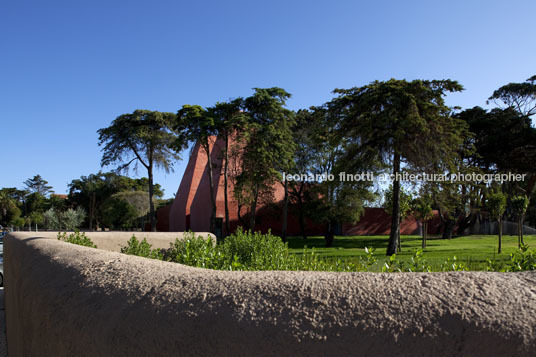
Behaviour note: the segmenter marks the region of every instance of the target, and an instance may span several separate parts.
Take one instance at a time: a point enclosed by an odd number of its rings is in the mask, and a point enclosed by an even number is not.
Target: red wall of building
[[[206,153],[197,144],[192,152],[175,198],[168,212],[169,222],[167,226],[170,231],[183,231],[190,230],[200,232],[209,232],[211,210],[209,178]],[[364,214],[357,224],[343,224],[341,232],[345,235],[382,235],[390,233],[391,218],[383,208],[366,208]],[[257,209],[255,230],[266,232],[270,230],[275,234],[280,234],[282,226],[281,205],[284,195],[283,185],[277,183],[274,188],[274,195],[276,204],[268,205],[259,204]],[[224,180],[222,162],[223,156],[224,140],[213,138],[209,145],[211,158],[213,165],[213,175],[217,208],[216,217],[224,219]],[[238,217],[238,204],[233,196],[233,185],[229,181],[228,186],[229,210],[231,231],[242,225]],[[420,232],[418,223],[413,217],[409,217],[401,223],[401,234],[416,234]],[[297,216],[288,214],[287,235],[300,235],[301,233]],[[323,235],[325,226],[307,219],[305,232],[309,235]],[[439,233],[440,221],[436,211],[435,216],[429,225],[429,234]],[[166,223],[158,224],[158,230],[166,230]],[[167,211],[161,211],[157,217],[165,216]],[[245,216],[246,212],[242,210],[241,215]]]

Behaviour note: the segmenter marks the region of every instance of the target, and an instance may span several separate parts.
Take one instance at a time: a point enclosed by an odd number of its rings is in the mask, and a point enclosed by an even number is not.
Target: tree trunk
[[[148,171],[149,185],[149,206],[150,210],[149,210],[151,229],[152,232],[156,232],[156,219],[154,205],[153,199],[154,189],[152,166],[152,160],[150,160],[149,163]]]
[[[283,242],[286,242],[287,230],[287,225],[288,205],[288,182],[285,177],[284,184],[284,194],[283,213],[282,222],[282,237],[281,237]]]
[[[250,215],[250,227],[251,231],[255,231],[255,219],[256,209],[259,191],[259,189],[258,185],[255,186],[254,199],[252,203]]]
[[[454,231],[456,221],[453,219],[450,218],[446,221],[442,237],[444,239],[451,239]]]
[[[520,236],[521,244],[524,244],[524,234],[523,230],[524,218],[525,214],[524,213],[521,215],[520,222]]]
[[[228,153],[229,145],[229,140],[228,135],[229,134],[225,133],[225,152],[224,179],[224,194],[225,216],[225,224],[226,232],[224,236],[226,235],[230,235],[229,209],[228,204],[228,163],[229,157]]]
[[[204,146],[205,148],[205,152],[207,156],[207,161],[209,181],[210,192],[211,212],[209,230],[213,234],[215,231],[216,207],[216,204],[214,194],[213,170],[209,144],[208,139]]]
[[[304,186],[304,185],[303,181],[300,185],[300,189],[298,193],[298,198],[299,218],[299,222],[300,226],[301,234],[304,240],[306,240],[307,236],[305,232],[305,224],[303,202],[302,194]]]
[[[536,186],[536,175],[532,175],[529,179],[527,186],[527,188],[525,194],[528,200],[527,207],[530,205],[530,199],[533,191]],[[524,242],[523,227],[521,230],[521,243],[524,244]],[[522,225],[523,223],[526,212],[525,211],[522,215],[521,220]]]
[[[393,200],[392,217],[391,228],[388,246],[386,255],[390,256],[396,253],[397,249],[400,226],[399,227],[400,217],[400,204],[399,200],[400,188],[400,182],[397,178],[396,175],[399,174],[400,168],[400,155],[395,151],[393,158],[393,174],[395,175],[394,179],[393,184]]]
[[[239,221],[241,225],[245,226],[246,223],[245,222],[242,216],[241,215],[241,211],[242,205],[240,204],[238,204],[237,210],[237,214]]]
[[[399,227],[398,233],[398,237],[397,252],[401,252],[402,251],[401,248],[401,238],[400,229]],[[400,219],[400,224],[401,226],[402,219]]]
[[[427,222],[421,222],[422,224],[422,249],[425,249],[426,247],[427,229]]]
[[[460,221],[458,227],[456,231],[458,235],[463,235],[465,230],[473,226],[475,219],[476,221],[476,216],[474,213],[470,213],[469,215]]]
[[[89,208],[89,230],[92,231],[93,231],[93,223],[95,215],[95,206],[96,196],[94,192],[93,192],[90,197]]]
[[[498,253],[500,254],[502,251],[502,221],[500,217],[499,216],[498,223],[499,228],[498,237]]]
[[[523,245],[522,238],[522,234],[521,217],[519,217],[518,220],[517,224],[518,238],[518,247],[521,248],[522,243]]]

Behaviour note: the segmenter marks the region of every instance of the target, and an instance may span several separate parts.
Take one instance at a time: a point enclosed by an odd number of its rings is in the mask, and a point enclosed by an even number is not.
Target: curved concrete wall
[[[84,232],[86,236],[90,238],[96,246],[100,249],[116,252],[120,252],[122,247],[126,247],[128,242],[134,234],[138,240],[141,241],[145,238],[147,242],[151,244],[153,248],[169,248],[171,243],[175,242],[177,238],[182,239],[186,234],[182,232]],[[11,234],[20,237],[37,237],[53,239],[57,240],[58,232],[28,232],[24,233],[19,232]],[[204,237],[205,239],[210,236],[215,242],[216,238],[214,234],[205,232],[196,232],[195,235]],[[67,235],[72,234],[68,232]]]
[[[5,283],[8,347],[10,356],[251,356],[294,355],[433,356],[530,356],[536,351],[536,273],[410,273],[392,274],[370,273],[268,272],[230,272],[199,269],[96,249],[82,247],[37,236],[29,234],[11,234],[5,237]]]

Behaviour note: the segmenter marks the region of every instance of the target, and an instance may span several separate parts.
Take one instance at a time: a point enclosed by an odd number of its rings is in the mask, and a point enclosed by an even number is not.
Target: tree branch
[[[149,169],[149,166],[143,161],[141,157],[138,153],[134,146],[132,145],[130,141],[127,140],[127,143],[128,145],[134,153],[136,157],[142,164],[146,169]],[[128,166],[127,164],[125,167]]]

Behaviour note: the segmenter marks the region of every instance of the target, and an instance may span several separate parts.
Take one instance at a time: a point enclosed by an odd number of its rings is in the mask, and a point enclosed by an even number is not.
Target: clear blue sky
[[[210,105],[233,97],[250,95],[253,87],[281,86],[293,95],[288,107],[295,109],[321,104],[330,99],[332,89],[364,85],[376,79],[456,79],[465,86],[465,92],[447,97],[449,104],[465,107],[483,105],[494,89],[509,82],[521,82],[536,73],[535,24],[536,4],[535,0],[517,1],[290,1],[100,1],[33,1],[2,1],[0,8],[0,112],[1,134],[0,187],[21,187],[27,178],[40,174],[60,193],[67,193],[67,184],[73,179],[99,171],[101,154],[96,130],[108,126],[119,114],[145,109],[174,112],[184,104]],[[166,197],[172,197],[177,189],[188,159],[186,151],[172,174],[157,173],[155,180],[163,186]]]

